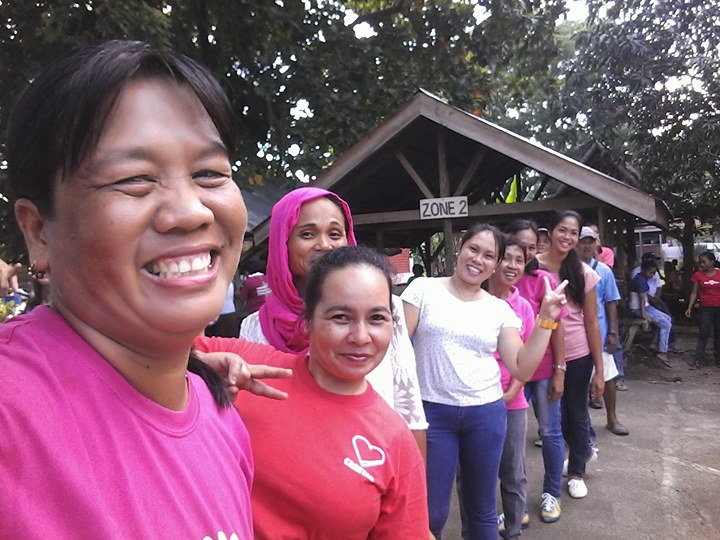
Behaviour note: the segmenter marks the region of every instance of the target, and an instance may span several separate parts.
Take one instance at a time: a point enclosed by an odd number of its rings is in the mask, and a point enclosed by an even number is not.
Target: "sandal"
[[[655,360],[659,363],[661,368],[668,369],[672,369],[672,365],[665,355],[661,356],[662,353],[659,353],[655,355]]]
[[[615,384],[616,391],[626,391],[629,389],[623,380],[619,380],[621,381],[616,381]]]

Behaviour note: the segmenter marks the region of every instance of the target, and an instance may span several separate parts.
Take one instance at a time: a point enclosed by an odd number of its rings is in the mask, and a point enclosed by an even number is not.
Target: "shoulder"
[[[236,354],[247,362],[254,364],[264,364],[276,367],[290,367],[303,356],[279,351],[269,345],[255,342],[240,338],[206,337],[202,336],[195,339],[194,345],[199,351],[208,353],[213,352],[228,352]]]
[[[267,340],[263,333],[259,317],[259,310],[250,314],[242,320],[240,328],[239,337],[254,342],[267,344]]]
[[[593,286],[597,284],[600,280],[600,275],[587,264],[583,262],[581,263],[583,272],[586,282],[586,291]]]

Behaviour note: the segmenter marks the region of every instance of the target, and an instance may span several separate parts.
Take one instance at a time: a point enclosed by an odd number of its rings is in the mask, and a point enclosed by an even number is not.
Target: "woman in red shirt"
[[[693,288],[685,315],[690,318],[695,301],[699,298],[700,306],[699,332],[693,367],[701,367],[704,363],[706,346],[711,330],[713,331],[715,365],[720,365],[720,273],[714,264],[716,259],[713,253],[709,251],[704,251],[699,255],[698,262],[699,270],[692,275]]]

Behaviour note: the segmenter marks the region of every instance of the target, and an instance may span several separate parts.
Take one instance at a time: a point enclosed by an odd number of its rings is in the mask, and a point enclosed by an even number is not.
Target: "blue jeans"
[[[705,350],[711,331],[713,332],[714,358],[716,363],[720,363],[720,307],[701,307],[699,315],[699,331],[695,355],[696,362],[700,363],[704,363],[705,357]]]
[[[500,534],[504,539],[513,540],[521,536],[521,522],[526,509],[527,481],[525,466],[525,459],[527,424],[527,409],[507,410],[507,432],[501,459],[499,476],[502,505],[505,518],[505,530]]]
[[[549,391],[552,379],[550,378],[526,383],[524,388],[526,399],[532,404],[535,416],[538,422],[540,437],[542,441],[542,453],[545,472],[543,484],[543,492],[547,492],[559,499],[561,495],[561,485],[564,456],[564,448],[561,421],[561,401],[549,401]]]
[[[497,540],[498,536],[496,505],[496,489],[500,463],[507,426],[507,412],[502,399],[485,405],[460,407],[423,401],[425,413],[429,426],[427,433],[427,481],[430,528],[435,537],[439,540],[449,514],[451,494],[459,464],[461,480],[460,498],[466,521],[467,540]]]
[[[659,328],[659,334],[658,351],[661,353],[668,353],[670,332],[672,328],[672,319],[669,315],[649,305],[645,307],[646,317],[651,320],[652,323]],[[633,313],[640,318],[641,314],[640,310],[634,310]]]
[[[589,434],[590,421],[588,409],[588,398],[589,384],[593,366],[591,354],[567,362],[564,393],[561,400],[562,432],[569,449],[568,477],[584,477],[586,461],[589,455]]]

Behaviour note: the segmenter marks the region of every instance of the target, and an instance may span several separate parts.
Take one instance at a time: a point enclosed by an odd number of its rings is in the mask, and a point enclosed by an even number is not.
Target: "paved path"
[[[530,540],[582,539],[603,540],[630,538],[636,540],[720,540],[720,368],[710,367],[691,371],[687,364],[692,354],[671,355],[675,367],[672,371],[660,370],[643,363],[637,358],[627,371],[628,392],[619,392],[619,418],[632,431],[628,437],[617,437],[605,429],[605,410],[591,410],[591,418],[598,433],[599,459],[589,464],[586,480],[590,494],[583,500],[572,500],[564,490],[562,501],[563,512],[560,522],[546,525],[539,520],[539,498],[542,481],[542,460],[540,450],[532,445],[537,427],[533,417],[529,422],[527,460],[531,525],[522,536]],[[460,539],[459,515],[456,502],[442,539],[451,540]],[[695,336],[691,329],[679,327],[679,341],[686,351],[694,350]],[[682,382],[668,382],[676,377],[682,378]]]

